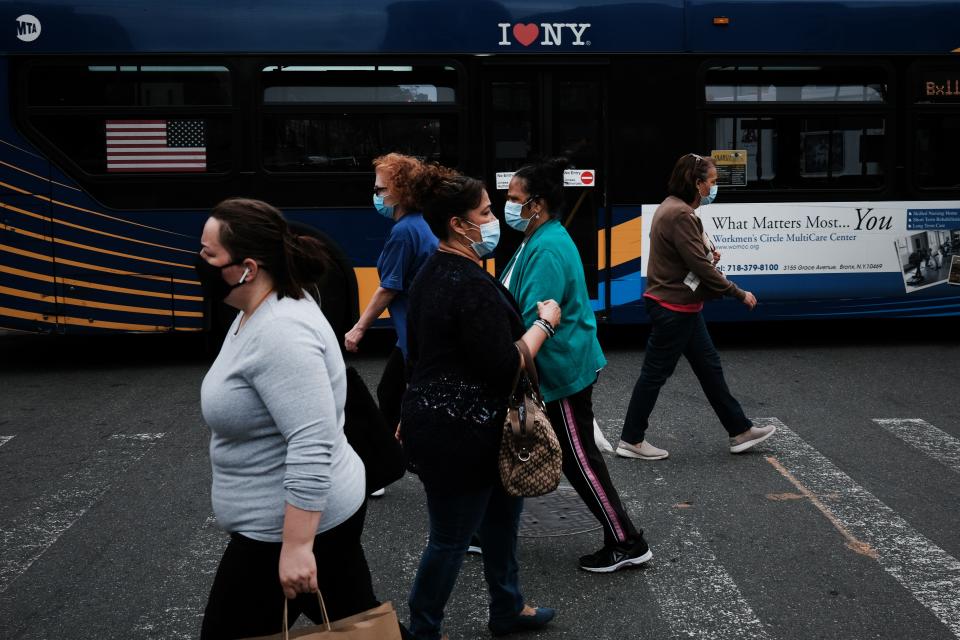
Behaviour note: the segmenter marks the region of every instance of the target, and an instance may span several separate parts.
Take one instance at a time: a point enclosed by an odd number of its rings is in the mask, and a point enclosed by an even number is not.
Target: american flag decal
[[[203,120],[106,120],[107,172],[206,172],[205,126]]]

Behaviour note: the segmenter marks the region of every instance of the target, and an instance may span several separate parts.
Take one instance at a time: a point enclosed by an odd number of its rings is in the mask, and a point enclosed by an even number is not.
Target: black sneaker
[[[640,538],[637,542],[621,544],[605,547],[591,554],[582,556],[579,561],[580,568],[586,571],[601,573],[609,573],[627,567],[640,565],[652,559],[653,555],[644,539]]]

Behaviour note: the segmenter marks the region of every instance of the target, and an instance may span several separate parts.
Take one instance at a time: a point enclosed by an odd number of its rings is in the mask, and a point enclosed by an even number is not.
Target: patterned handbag
[[[521,497],[531,497],[545,494],[557,489],[561,475],[562,451],[547,414],[539,389],[539,383],[534,360],[525,344],[520,340],[514,344],[522,356],[525,365],[518,368],[508,403],[508,407],[499,454],[499,468],[502,485],[509,495]]]

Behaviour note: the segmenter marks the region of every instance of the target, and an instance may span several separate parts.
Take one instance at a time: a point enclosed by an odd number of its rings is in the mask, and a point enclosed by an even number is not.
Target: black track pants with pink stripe
[[[642,534],[642,530],[637,530],[624,509],[619,496],[610,479],[607,467],[594,440],[592,398],[593,384],[570,396],[546,404],[547,412],[560,443],[563,454],[563,474],[603,527],[605,546],[636,541]]]

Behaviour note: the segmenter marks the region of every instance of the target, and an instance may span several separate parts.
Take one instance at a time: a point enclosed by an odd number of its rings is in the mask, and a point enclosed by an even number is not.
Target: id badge
[[[691,270],[687,275],[683,281],[684,284],[693,291],[696,291],[701,281]]]

